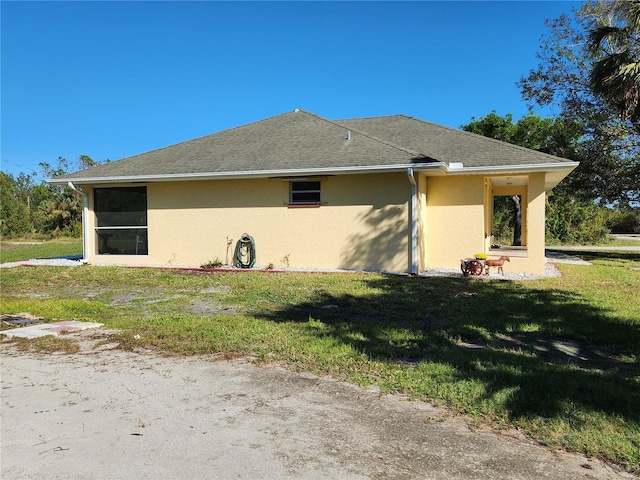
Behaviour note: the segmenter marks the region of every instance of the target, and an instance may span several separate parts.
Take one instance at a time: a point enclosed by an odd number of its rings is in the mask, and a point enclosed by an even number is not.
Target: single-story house
[[[235,243],[244,232],[254,237],[257,266],[266,265],[417,273],[427,268],[459,268],[461,259],[484,251],[489,258],[510,255],[507,271],[538,274],[544,271],[545,212],[546,194],[577,166],[576,162],[403,115],[332,120],[298,109],[287,113],[48,180],[55,184],[69,185],[83,193],[85,204],[83,224],[85,261],[95,265],[197,266],[216,258],[228,262]],[[494,197],[502,195],[520,195],[522,206],[522,246],[496,248],[492,239]]]

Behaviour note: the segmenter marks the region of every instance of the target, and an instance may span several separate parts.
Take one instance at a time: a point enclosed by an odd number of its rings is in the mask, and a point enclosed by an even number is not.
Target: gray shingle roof
[[[302,110],[296,110],[259,121],[80,171],[56,178],[55,183],[71,180],[95,180],[115,178],[135,180],[136,177],[177,177],[187,175],[246,174],[260,172],[312,171],[320,169],[355,169],[376,166],[388,167],[463,162],[465,166],[493,166],[571,162],[567,160],[402,115],[332,121]]]
[[[355,128],[385,139],[446,163],[461,162],[467,167],[484,167],[514,165],[533,165],[549,163],[573,163],[569,160],[554,156],[479,135],[428,122],[404,115],[394,115],[390,116],[340,120],[336,122],[351,128]]]

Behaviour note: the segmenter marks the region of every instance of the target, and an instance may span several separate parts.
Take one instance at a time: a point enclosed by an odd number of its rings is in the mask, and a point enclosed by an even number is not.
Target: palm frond
[[[640,131],[640,54],[639,50],[640,26],[640,0],[615,0],[612,5],[611,13],[615,15],[618,23],[614,25],[602,25],[589,32],[587,45],[590,51],[601,58],[593,63],[589,78],[593,92],[615,106],[622,120],[629,120],[636,130]]]
[[[626,20],[627,27],[637,30],[640,30],[640,0],[619,0],[614,3],[614,12],[621,18],[627,19]]]
[[[625,39],[626,33],[624,28],[603,25],[605,26],[600,26],[589,33],[587,40],[587,45],[592,52],[597,52],[602,48],[604,43],[611,44],[619,44]]]

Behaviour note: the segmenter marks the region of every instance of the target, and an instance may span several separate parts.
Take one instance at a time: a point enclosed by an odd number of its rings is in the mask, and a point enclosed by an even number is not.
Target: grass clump
[[[73,354],[78,352],[80,348],[77,342],[70,338],[65,338],[48,335],[46,336],[33,339],[17,338],[10,340],[10,343],[15,345],[18,351],[28,353],[44,353],[48,354],[55,353]]]

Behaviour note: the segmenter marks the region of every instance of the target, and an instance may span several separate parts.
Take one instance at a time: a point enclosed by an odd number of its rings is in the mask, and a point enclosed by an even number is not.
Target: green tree
[[[26,204],[20,200],[18,192],[18,183],[12,175],[0,171],[0,234],[3,236],[15,237],[27,234],[30,230],[30,224]]]
[[[55,177],[63,175],[67,173],[69,169],[69,162],[63,157],[59,156],[55,167],[47,162],[40,162],[39,165],[41,169],[42,174],[42,178],[46,179]]]
[[[570,157],[569,153],[560,156],[580,161],[580,166],[560,185],[582,200],[590,200],[606,204],[628,206],[640,201],[640,134],[629,119],[621,117],[614,102],[606,100],[600,93],[593,90],[590,73],[598,62],[606,57],[604,52],[590,49],[588,43],[589,33],[594,31],[612,16],[612,2],[590,1],[583,3],[578,9],[546,22],[550,32],[543,37],[538,55],[539,65],[518,82],[523,97],[530,107],[556,107],[560,112],[559,118],[572,128],[579,128],[575,134],[580,140]]]
[[[1,200],[0,233],[4,236],[18,236],[30,234],[78,236],[82,233],[82,198],[75,191],[68,187],[52,185],[42,181],[36,183],[35,178],[39,175],[32,175],[20,173],[16,179],[11,175],[0,172]],[[64,157],[58,157],[55,166],[45,162],[40,162],[41,172],[40,177],[46,179],[62,175],[68,172],[70,164]],[[81,155],[78,159],[78,167],[87,168],[100,164],[86,155]]]
[[[623,121],[628,120],[640,134],[640,0],[615,0],[611,5],[612,15],[605,19],[606,23],[599,23],[594,30],[589,31],[588,42],[589,50],[598,60],[593,63],[590,75],[590,82],[592,90],[606,101],[614,106]]]
[[[66,188],[63,192],[52,199],[41,204],[40,209],[44,217],[44,226],[46,232],[55,235],[75,236],[81,231],[82,207],[77,197],[71,189]]]
[[[566,158],[572,158],[576,156],[576,149],[582,132],[579,124],[563,118],[543,118],[530,112],[514,123],[512,114],[507,114],[502,118],[494,111],[484,117],[472,117],[471,123],[460,126],[463,130],[543,152]]]
[[[82,210],[82,202],[77,193],[67,186],[59,186],[43,183],[38,190],[42,199],[38,202],[37,223],[41,233],[56,235],[77,236],[81,232]],[[43,178],[52,178],[67,173],[69,166],[69,162],[60,156],[55,167],[45,162],[40,163]],[[79,162],[88,160],[94,162],[88,156],[83,155],[79,158]]]
[[[97,162],[87,155],[80,155],[78,159],[78,168],[81,170],[87,169],[96,166],[101,162]]]
[[[559,201],[552,201],[547,204],[546,219],[546,243],[551,244],[582,244],[599,243],[606,240],[610,232],[606,225],[608,209],[589,203],[582,202],[570,197],[566,197]]]

